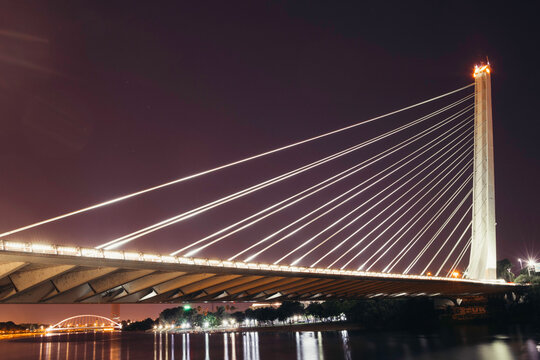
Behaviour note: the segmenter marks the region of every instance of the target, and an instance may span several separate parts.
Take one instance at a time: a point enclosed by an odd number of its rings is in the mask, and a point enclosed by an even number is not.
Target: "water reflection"
[[[57,342],[56,359],[59,360],[60,358],[60,342]]]
[[[84,356],[83,360],[86,360],[87,358],[87,346],[88,342],[86,340],[84,343]],[[86,334],[85,336],[85,341],[86,339]]]
[[[246,332],[242,334],[243,346],[243,359],[248,360],[260,360],[259,353],[259,336],[258,332]]]
[[[170,335],[166,334],[165,335],[165,360],[168,360],[168,355],[169,353],[168,348],[169,350],[168,341],[168,336]]]
[[[153,346],[154,352],[154,360],[157,360],[157,334],[158,333],[154,332]]]
[[[162,360],[163,359],[162,354],[163,356],[162,352],[163,348],[162,347],[162,337],[163,333],[160,332],[159,335],[159,360]]]
[[[189,349],[190,343],[190,334],[188,333],[186,334],[182,334],[182,343],[183,355],[182,360],[190,360],[190,353]]]
[[[51,347],[53,345],[49,342],[47,342],[46,345],[45,359],[48,360],[52,359],[51,358]]]
[[[256,332],[234,333],[225,333],[218,335],[207,333],[198,334],[155,332],[153,335],[153,348],[154,360],[170,360],[175,360],[175,337],[181,342],[181,355],[182,360],[190,360],[191,354],[196,354],[195,358],[208,360],[212,359],[237,360],[237,336],[242,336],[242,348],[243,356],[239,359],[248,360],[260,360],[259,343],[259,334]],[[194,349],[191,349],[190,342],[191,336],[198,340]],[[322,338],[319,332],[320,339],[317,343],[319,347],[318,352],[322,354]],[[111,350],[111,354],[115,354],[115,359],[120,360],[116,351]],[[222,347],[219,350],[218,346]]]
[[[536,360],[540,359],[540,346],[536,342],[531,339],[530,339],[526,341],[526,346],[528,358]]]
[[[35,341],[39,341],[38,353],[32,358],[42,360],[59,360],[63,359],[68,360],[76,359],[85,360],[90,357],[93,360],[107,359],[112,360],[122,360],[122,350],[121,335],[112,333],[78,333],[56,334],[52,333],[38,337]],[[126,348],[126,358],[129,358],[129,348]],[[156,345],[153,351],[157,351]]]
[[[209,334],[205,332],[205,360],[210,360],[209,353]]]
[[[401,332],[366,332],[344,331],[279,333],[271,332],[189,333],[156,332],[155,334],[141,333],[95,333],[54,335],[0,342],[0,360],[38,359],[43,360],[99,360],[103,359],[120,360],[145,360],[149,359],[162,360],[195,360],[210,359],[239,360],[259,360],[263,352],[263,358],[284,360],[293,359],[343,359],[348,360],[356,358],[377,359],[430,359],[435,357],[446,360],[493,359],[539,359],[540,334],[528,332],[492,332],[488,329],[477,329],[471,326],[464,332],[445,329],[439,333],[418,334]]]
[[[324,354],[322,350],[322,337],[320,333],[315,334],[315,332],[296,332],[296,342],[297,358],[298,360],[317,359],[321,360],[324,359]]]
[[[94,331],[93,342],[93,346],[92,359],[95,360],[96,356],[95,357],[96,353],[96,334]]]
[[[236,333],[232,333],[230,334],[231,340],[231,360],[236,360]]]
[[[352,360],[350,347],[349,340],[349,336],[348,331],[344,330],[343,329],[340,333],[342,342],[342,346],[344,355],[344,358],[347,360]]]
[[[66,354],[65,359],[68,360],[69,358],[69,347],[70,343],[69,340],[70,342],[69,335],[70,335],[69,332],[67,336],[66,349]]]
[[[175,353],[174,338],[175,338],[174,335],[171,335],[171,360],[175,360]]]
[[[515,359],[511,352],[509,348],[505,342],[499,340],[490,344],[486,344],[478,347],[478,359],[488,360],[495,359],[506,360],[510,360]]]
[[[229,334],[225,333],[223,335],[224,354],[224,360],[229,360],[228,349],[228,335]]]

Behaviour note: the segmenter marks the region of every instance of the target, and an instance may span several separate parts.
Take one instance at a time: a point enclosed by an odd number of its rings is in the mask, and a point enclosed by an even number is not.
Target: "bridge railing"
[[[470,279],[442,277],[393,273],[370,272],[353,270],[318,268],[260,263],[248,263],[240,261],[233,261],[165,255],[153,254],[129,251],[109,250],[37,243],[16,242],[10,241],[0,240],[0,251],[13,252],[20,252],[66,256],[97,258],[116,260],[135,261],[174,264],[193,265],[237,269],[248,269],[281,272],[289,272],[314,274],[368,277],[374,277],[404,279],[441,280],[447,281],[500,284],[502,280],[474,280]]]

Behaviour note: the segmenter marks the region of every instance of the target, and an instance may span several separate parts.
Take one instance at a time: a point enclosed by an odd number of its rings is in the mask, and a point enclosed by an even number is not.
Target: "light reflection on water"
[[[94,333],[54,335],[5,341],[0,341],[0,359],[7,360],[38,359],[43,360],[99,360],[103,359],[118,360],[130,359],[179,360],[219,359],[230,360],[263,360],[267,359],[292,360],[321,360],[339,359],[350,360],[358,358],[395,359],[429,359],[433,358],[466,360],[471,359],[540,359],[540,334],[519,329],[505,332],[493,332],[485,327],[474,327],[470,326],[463,329],[447,329],[438,333],[414,334],[403,332],[312,331],[304,332],[260,332],[212,333],[193,334],[185,333]]]
[[[248,360],[259,360],[259,332],[242,332],[243,340],[243,359]]]
[[[182,334],[183,341],[182,344],[182,351],[183,355],[182,360],[190,360],[189,350],[190,346],[190,344],[189,340],[190,334],[189,333],[187,334]]]
[[[349,339],[348,332],[345,330],[341,331],[340,332],[340,333],[342,341],[342,346],[344,357],[344,359],[349,360],[351,360],[352,359],[349,345]]]

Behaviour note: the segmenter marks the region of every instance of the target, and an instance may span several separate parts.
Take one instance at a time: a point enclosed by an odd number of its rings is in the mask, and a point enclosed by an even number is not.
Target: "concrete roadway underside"
[[[215,266],[97,258],[51,254],[38,254],[21,251],[11,251],[1,250],[0,255],[0,303],[164,303],[216,301],[259,301],[353,299],[408,296],[431,296],[453,298],[481,295],[500,294],[519,291],[520,287],[508,284],[485,283],[462,280],[413,277],[391,277],[312,273]]]

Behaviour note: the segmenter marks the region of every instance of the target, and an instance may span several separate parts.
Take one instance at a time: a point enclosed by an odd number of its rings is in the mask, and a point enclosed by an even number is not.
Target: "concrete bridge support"
[[[494,167],[493,146],[493,134],[491,101],[490,68],[488,64],[475,69],[475,103],[474,152],[472,226],[472,239],[468,274],[468,278],[481,280],[496,280],[496,246],[495,213]]]

